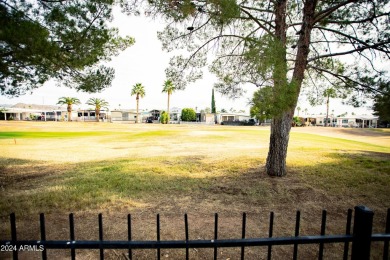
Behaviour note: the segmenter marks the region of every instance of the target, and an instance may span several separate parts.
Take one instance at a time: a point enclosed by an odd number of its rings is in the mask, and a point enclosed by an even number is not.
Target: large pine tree
[[[172,79],[179,88],[184,88],[187,83],[199,79],[202,75],[202,69],[206,64],[212,53],[216,55],[209,69],[216,75],[219,81],[215,86],[221,93],[239,97],[246,84],[253,84],[259,87],[266,86],[272,87],[272,122],[268,156],[266,162],[266,172],[273,176],[284,176],[286,172],[286,159],[292,120],[298,99],[303,86],[311,85],[318,89],[322,85],[347,88],[354,92],[376,91],[378,81],[386,75],[376,67],[375,59],[389,60],[390,54],[390,25],[389,21],[390,3],[386,0],[330,0],[326,1],[312,0],[299,1],[293,0],[274,0],[270,1],[248,0],[222,0],[218,1],[190,0],[156,0],[145,2],[149,13],[153,15],[160,14],[169,22],[165,30],[158,35],[166,51],[185,49],[189,52],[188,56],[180,55],[172,58],[166,75]],[[139,0],[131,0],[128,7],[138,9]]]
[[[101,64],[102,61],[109,61],[110,57],[117,54],[134,43],[133,39],[129,37],[119,37],[117,29],[109,27],[108,23],[112,18],[112,12],[113,0],[94,0],[70,1],[58,0],[54,1],[48,0],[34,0],[28,1],[9,0],[0,2],[0,91],[2,95],[17,96],[33,91],[51,78],[56,79],[58,83],[87,92],[98,92],[111,85],[115,70]]]

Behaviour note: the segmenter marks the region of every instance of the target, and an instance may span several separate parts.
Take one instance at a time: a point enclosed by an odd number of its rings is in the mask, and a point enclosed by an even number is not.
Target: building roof
[[[370,120],[376,119],[380,118],[378,116],[366,115],[355,115],[353,116],[349,116],[339,117],[336,118],[340,119],[355,119]]]
[[[115,110],[111,110],[111,112],[118,112],[131,113],[135,113],[137,112],[136,109],[113,109]],[[141,110],[140,113],[142,112]]]
[[[18,103],[10,107],[12,108],[29,109],[34,110],[47,111],[60,110],[64,109],[64,108],[58,105],[54,106],[55,105],[42,105],[32,104]]]
[[[222,113],[217,113],[215,114],[219,114],[223,116],[245,116],[247,117],[251,115],[247,114],[241,113],[228,112],[224,112]]]
[[[380,118],[378,116],[368,115],[358,115],[342,116],[334,116],[328,115],[328,118],[348,119],[356,119],[369,120],[376,119]],[[312,115],[308,116],[304,116],[303,118],[308,118],[306,117],[313,118],[326,118],[326,115]]]

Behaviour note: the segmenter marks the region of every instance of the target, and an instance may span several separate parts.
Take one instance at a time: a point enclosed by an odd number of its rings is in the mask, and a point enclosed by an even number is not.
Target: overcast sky
[[[113,58],[109,65],[115,68],[115,77],[111,87],[100,93],[92,94],[87,94],[63,87],[56,87],[53,81],[46,82],[42,87],[29,94],[16,98],[7,98],[0,95],[0,104],[13,104],[20,103],[55,105],[60,97],[78,97],[84,105],[80,106],[86,108],[85,102],[91,97],[103,98],[109,102],[110,109],[125,108],[136,108],[136,101],[134,96],[130,96],[132,86],[141,82],[145,87],[146,96],[140,100],[140,109],[166,109],[167,103],[167,94],[161,92],[166,78],[164,70],[168,65],[170,54],[161,50],[161,44],[157,38],[157,31],[163,30],[163,23],[142,17],[130,17],[116,10],[114,14],[113,26],[118,28],[122,36],[129,35],[135,38],[136,43],[118,56]],[[184,90],[175,92],[171,97],[171,107],[190,108],[200,110],[211,106],[211,94],[213,85],[216,81],[214,76],[205,71],[203,79],[191,84]],[[249,113],[248,102],[256,88],[248,85],[246,94],[241,98],[233,100],[223,97],[216,91],[215,96],[217,110],[224,109],[229,110],[233,108],[237,110],[245,110]],[[335,110],[335,114],[355,111],[356,114],[366,114],[371,112],[367,107],[357,109],[346,106],[342,106],[340,100],[331,100],[331,110]],[[312,113],[326,113],[325,105],[314,107],[309,106],[301,97],[298,105],[303,109],[307,108]]]

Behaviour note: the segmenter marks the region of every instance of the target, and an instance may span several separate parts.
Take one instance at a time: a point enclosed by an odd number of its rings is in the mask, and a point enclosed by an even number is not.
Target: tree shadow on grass
[[[210,161],[204,156],[167,157],[122,159],[63,165],[43,165],[34,161],[5,159],[10,165],[1,169],[0,176],[2,183],[2,196],[7,199],[0,206],[1,212],[15,211],[22,214],[58,211],[109,209],[144,209],[184,212],[206,209],[210,211],[254,211],[258,208],[287,207],[293,206],[297,208],[311,206],[328,207],[335,203],[345,207],[359,202],[389,208],[390,195],[387,190],[390,185],[390,166],[389,153],[362,152],[356,153],[331,153],[327,155],[333,161],[325,163],[313,163],[309,165],[289,167],[287,176],[282,178],[272,178],[266,175],[263,169],[264,161],[256,158],[238,157],[229,161]]]

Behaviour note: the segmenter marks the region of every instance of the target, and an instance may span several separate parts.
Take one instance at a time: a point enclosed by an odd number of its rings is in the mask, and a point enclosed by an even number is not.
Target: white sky
[[[161,44],[157,37],[157,31],[162,31],[164,24],[149,18],[128,16],[116,10],[114,14],[113,26],[119,28],[119,32],[123,36],[129,35],[135,38],[136,43],[113,59],[108,65],[115,68],[115,77],[111,87],[100,93],[88,94],[63,87],[56,87],[53,81],[46,82],[42,87],[29,94],[16,98],[8,98],[0,95],[0,104],[12,104],[21,103],[55,105],[61,96],[78,97],[83,104],[91,97],[103,98],[110,104],[110,109],[125,108],[132,109],[136,107],[135,97],[130,95],[132,86],[141,82],[145,87],[146,96],[140,100],[140,109],[166,109],[167,103],[167,93],[161,93],[165,79],[165,71],[171,54],[162,51]],[[215,77],[205,70],[203,79],[191,84],[184,90],[175,92],[171,97],[171,107],[192,108],[199,110],[211,107],[211,94],[213,85],[216,81]],[[229,111],[232,107],[237,111],[243,109],[249,113],[248,102],[256,88],[248,85],[246,94],[239,99],[231,100],[215,92],[215,97],[217,110],[224,108]],[[371,111],[365,107],[357,109],[349,106],[342,106],[340,100],[331,100],[331,109],[336,114],[353,111],[357,114],[367,114]],[[312,107],[300,98],[301,115],[306,107],[310,113],[326,113],[326,105]],[[88,105],[81,105],[82,108]]]

